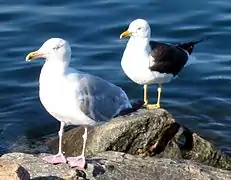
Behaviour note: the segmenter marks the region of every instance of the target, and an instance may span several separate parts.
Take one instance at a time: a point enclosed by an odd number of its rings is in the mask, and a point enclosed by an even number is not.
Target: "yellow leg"
[[[148,85],[145,84],[144,87],[144,105],[145,107],[148,103]]]
[[[159,86],[157,90],[158,92],[157,103],[155,104],[148,104],[145,106],[149,109],[153,109],[160,108],[160,100],[162,89],[161,88],[161,84],[159,84]]]

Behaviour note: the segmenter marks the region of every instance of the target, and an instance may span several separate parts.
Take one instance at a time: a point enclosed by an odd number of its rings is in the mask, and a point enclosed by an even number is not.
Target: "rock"
[[[109,150],[125,152],[132,154],[154,154],[159,151],[162,151],[165,146],[167,145],[169,140],[177,133],[179,126],[168,112],[162,109],[155,111],[140,110],[129,115],[121,116],[116,118],[111,121],[100,126],[93,127],[89,128],[86,152],[87,155],[94,155],[100,152]],[[82,141],[83,127],[77,127],[64,133],[63,140],[63,149],[67,156],[74,155],[80,155],[82,148]],[[56,151],[58,146],[56,139],[47,143]],[[155,142],[159,142],[157,149],[155,146]]]
[[[218,169],[211,167],[203,165],[186,160],[174,160],[162,158],[149,158],[151,157],[143,158],[123,153],[109,151],[107,152],[100,153],[96,156],[99,158],[98,163],[90,164],[90,167],[83,174],[83,179],[100,180],[106,180],[111,179],[118,180],[122,179],[133,180],[151,180],[155,179],[160,180],[196,180],[226,180],[231,179],[231,172],[229,171]]]
[[[27,170],[22,167],[22,166],[18,164],[13,161],[5,160],[7,159],[0,158],[0,180],[29,180],[30,178],[30,176]]]
[[[213,145],[201,137],[194,133],[193,133],[187,129],[186,128],[183,132],[184,138],[185,138],[185,142],[183,146],[181,146],[182,157],[185,159],[189,159],[205,164],[219,168],[230,170],[231,170],[231,158],[225,154],[217,150],[216,149]]]
[[[1,158],[9,161],[18,163],[22,165],[30,174],[31,179],[39,179],[54,180],[58,179],[73,180],[76,176],[76,171],[72,169],[66,164],[53,165],[45,163],[42,159],[41,155],[35,155],[20,153],[7,153],[9,154],[4,154]],[[27,179],[22,179],[25,180]]]
[[[143,158],[139,156],[127,154],[119,152],[108,151],[106,152],[102,152],[87,160],[88,164],[86,169],[82,171],[75,169],[71,169],[67,164],[51,165],[46,163],[41,160],[41,155],[34,155],[19,153],[12,153],[6,154],[0,159],[5,159],[9,161],[13,161],[18,163],[27,168],[31,176],[31,179],[38,180],[42,179],[51,180],[63,179],[68,180],[120,180],[124,179],[131,180],[151,180],[155,179],[168,180],[215,180],[226,180],[231,179],[231,172],[203,165],[187,160],[174,160],[162,158],[148,157]]]
[[[220,152],[210,143],[191,131],[177,123],[174,119],[166,110],[162,109],[149,110],[145,109],[141,109],[128,115],[120,116],[111,121],[99,126],[89,128],[86,152],[87,155],[91,156],[95,155],[99,152],[108,151],[116,151],[128,153],[134,155],[148,156],[152,157],[153,156],[176,159],[191,159],[208,165],[229,170],[231,169],[231,158],[225,154]],[[66,156],[75,156],[80,154],[82,149],[82,141],[83,127],[77,127],[64,133],[63,140],[63,149],[65,152]],[[53,153],[57,153],[58,145],[58,140],[55,138],[47,142],[48,146],[53,150]],[[184,137],[185,141],[181,142],[182,137]]]

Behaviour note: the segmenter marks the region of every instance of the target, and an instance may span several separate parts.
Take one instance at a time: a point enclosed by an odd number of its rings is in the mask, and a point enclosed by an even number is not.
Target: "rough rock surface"
[[[10,161],[6,159],[0,158],[0,180],[29,180],[30,178],[30,176],[27,170],[20,165],[14,162],[15,161]]]
[[[30,174],[31,179],[35,179],[38,180],[42,179],[47,180],[60,179],[71,180],[75,178],[76,176],[76,171],[72,169],[66,164],[53,165],[45,163],[42,159],[42,157],[38,155],[34,155],[21,153],[9,153],[2,156],[1,159],[5,159],[12,162],[15,162],[23,166]]]
[[[111,121],[100,126],[93,127],[89,128],[88,138],[87,143],[86,154],[90,155],[94,155],[100,152],[109,150],[125,152],[132,154],[155,154],[154,149],[161,151],[166,146],[168,142],[177,132],[180,126],[179,126],[168,112],[162,109],[154,110],[155,111],[140,110],[129,115],[121,116],[116,118]],[[82,141],[83,127],[77,127],[65,133],[63,139],[63,149],[67,155],[79,155],[81,151],[82,147]],[[55,146],[54,150],[57,151],[57,139],[54,141],[47,142],[51,147]],[[159,141],[158,148],[155,147],[155,142]]]
[[[139,156],[131,155],[119,152],[108,151],[97,154],[94,158],[89,158],[87,168],[83,171],[72,169],[65,164],[57,165],[50,165],[43,162],[40,157],[34,155],[18,153],[12,153],[4,155],[2,158],[16,162],[20,164],[28,170],[30,174],[32,179],[36,180],[40,180],[44,179],[53,180],[59,179],[72,180],[78,179],[87,180],[146,180],[192,180],[226,180],[231,179],[231,172],[195,163],[191,161],[187,160],[173,160],[162,158],[149,157],[143,158]]]
[[[152,158],[148,157],[144,158],[118,152],[111,152],[107,152],[99,153],[98,155],[99,159],[104,159],[106,160],[101,160],[102,164],[98,167],[99,171],[98,172],[98,176],[95,176],[95,179],[103,180],[110,179],[116,179],[141,180],[139,179],[148,180],[154,180],[152,179],[161,180],[194,180],[192,179],[199,180],[226,180],[231,179],[231,172],[224,170],[218,169],[211,167],[198,164],[191,161],[185,160],[173,160],[162,158]],[[86,174],[89,179],[94,179],[93,173],[86,171]]]
[[[213,145],[196,134],[191,132],[186,128],[177,123],[167,111],[163,109],[149,110],[141,109],[136,112],[130,113],[132,114],[118,117],[109,122],[99,126],[89,128],[88,138],[87,143],[86,154],[91,156],[104,151],[116,151],[123,152],[135,155],[148,156],[153,156],[176,159],[191,159],[204,164],[224,169],[231,170],[231,158],[213,147]],[[64,133],[63,142],[63,149],[67,156],[79,155],[81,153],[83,128],[82,127],[78,127]],[[52,148],[53,153],[57,153],[58,143],[57,139],[53,139],[46,143]],[[179,140],[184,136],[184,144]]]
[[[216,149],[212,144],[196,134],[189,131],[190,130],[185,129],[182,134],[183,136],[184,134],[185,142],[182,146],[178,146],[181,148],[182,159],[188,159],[215,167],[224,169],[231,170],[231,158],[227,155]]]
[[[162,109],[151,110],[141,109],[136,112],[126,115],[118,117],[109,122],[99,126],[89,128],[86,154],[90,157],[87,160],[87,168],[83,171],[70,168],[67,164],[51,165],[42,161],[42,156],[41,152],[47,152],[47,148],[42,141],[37,141],[38,146],[29,144],[21,146],[18,150],[25,153],[12,153],[4,154],[0,159],[0,166],[6,159],[9,165],[17,164],[17,166],[11,168],[13,173],[17,171],[17,178],[21,171],[25,180],[28,179],[27,171],[30,173],[30,177],[35,180],[46,179],[54,180],[58,179],[73,180],[77,179],[104,180],[119,180],[123,179],[130,180],[142,179],[147,180],[151,179],[176,180],[180,179],[183,180],[226,180],[231,179],[231,171],[226,171],[231,169],[231,161],[230,157],[214,148],[212,144],[207,141],[176,122],[168,112]],[[81,154],[83,127],[78,127],[67,131],[64,135],[64,150],[66,156],[72,156]],[[53,153],[57,153],[57,136],[46,143],[53,148]],[[23,167],[27,169],[22,171]],[[14,152],[17,149],[13,148]]]

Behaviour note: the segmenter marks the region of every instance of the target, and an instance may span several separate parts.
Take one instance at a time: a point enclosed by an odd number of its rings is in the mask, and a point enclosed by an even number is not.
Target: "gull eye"
[[[57,50],[63,46],[64,45],[58,45],[54,47],[53,46],[53,50]]]
[[[138,26],[138,30],[141,30],[143,28],[139,27]]]
[[[59,46],[55,46],[54,48],[53,46],[53,50],[58,50],[59,48]]]

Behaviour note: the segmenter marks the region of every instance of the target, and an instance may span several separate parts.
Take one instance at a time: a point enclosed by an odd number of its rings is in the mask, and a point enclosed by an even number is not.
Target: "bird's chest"
[[[52,116],[61,121],[64,121],[67,116],[71,114],[72,107],[76,107],[75,103],[72,106],[73,101],[71,101],[72,97],[69,96],[74,93],[69,92],[69,88],[65,85],[65,81],[62,80],[62,78],[53,77],[51,76],[47,76],[46,79],[40,79],[43,77],[40,77],[39,92],[40,101],[45,108]]]
[[[125,51],[121,62],[121,65],[125,73],[130,79],[138,84],[145,84],[152,79],[152,74],[149,68],[149,59],[148,55],[142,52],[135,52],[132,54]]]
[[[45,107],[53,107],[51,106],[56,105],[56,107],[60,106],[60,101],[63,101],[64,92],[62,88],[58,83],[46,81],[41,81],[39,85],[39,96],[42,103]]]
[[[63,104],[59,104],[65,99],[63,99],[64,93],[62,89],[59,88],[63,88],[58,85],[58,83],[46,81],[41,81],[39,85],[39,94],[40,100],[43,105],[47,110],[52,111],[52,109],[55,105],[55,108],[61,108],[59,107]]]

